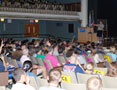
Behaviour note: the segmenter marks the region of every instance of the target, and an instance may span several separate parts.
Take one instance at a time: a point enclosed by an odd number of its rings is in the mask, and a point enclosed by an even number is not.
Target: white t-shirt
[[[22,64],[22,66],[24,62],[27,61],[31,61],[29,57],[25,55],[23,55],[20,60]]]
[[[39,90],[66,90],[64,89],[63,89],[55,87],[40,87]]]
[[[23,84],[21,83],[17,83],[15,84],[14,84],[11,90],[35,90],[32,86]]]
[[[104,24],[98,24],[96,25],[98,28],[98,30],[104,30]]]

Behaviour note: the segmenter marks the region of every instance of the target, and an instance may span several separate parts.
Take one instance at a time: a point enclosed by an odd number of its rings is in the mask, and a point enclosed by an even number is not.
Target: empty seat
[[[98,75],[93,75],[85,74],[77,73],[78,81],[79,84],[86,84],[88,79],[91,77],[96,76],[98,77]]]
[[[104,88],[117,88],[117,78],[114,77],[102,76],[102,83]]]

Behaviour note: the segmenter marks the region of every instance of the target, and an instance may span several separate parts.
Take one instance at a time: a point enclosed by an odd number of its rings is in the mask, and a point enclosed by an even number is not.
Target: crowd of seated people
[[[51,10],[58,10],[62,11],[65,10],[65,6],[63,4],[55,2],[50,2],[46,0],[19,0],[15,1],[11,0],[12,1],[8,0],[3,0],[3,1],[0,6],[3,7],[19,8],[33,9],[38,9]]]
[[[102,74],[93,72],[95,67],[97,67],[101,64],[103,68],[107,68],[107,72],[105,75],[109,77],[117,77],[117,47],[115,46],[111,46],[108,48],[101,45],[88,42],[85,44],[81,44],[77,42],[73,42],[67,41],[57,40],[53,38],[49,37],[50,38],[45,38],[41,40],[37,39],[32,41],[26,40],[21,41],[19,40],[8,39],[2,38],[1,40],[0,51],[1,55],[0,66],[0,72],[8,71],[10,76],[9,79],[11,79],[15,80],[15,84],[13,84],[12,88],[11,86],[12,90],[21,90],[21,89],[25,90],[26,88],[29,90],[36,90],[31,86],[29,85],[30,83],[29,77],[34,77],[36,81],[37,76],[45,79],[48,80],[48,84],[49,83],[47,87],[42,87],[38,90],[64,90],[58,87],[61,81],[61,71],[66,72],[74,72],[77,79],[77,73],[95,75],[99,75],[99,79],[96,77],[90,79],[86,82],[90,82],[87,85],[87,90],[101,90],[102,86],[102,81],[101,75]],[[35,60],[42,60],[43,62],[49,61],[51,66],[51,71],[50,69],[48,74],[48,67],[44,64],[45,66],[41,66],[40,63],[34,63],[31,57],[35,58]],[[14,61],[14,58],[17,63],[17,67],[13,64],[9,63],[9,59],[6,58],[11,58],[11,61]],[[62,63],[57,57],[63,57],[65,62],[66,63]],[[97,85],[100,87],[93,86],[95,87],[91,86],[94,84],[93,82],[97,83],[96,86],[99,82],[100,85]],[[108,58],[104,58],[104,56],[112,57],[110,61],[108,61]]]

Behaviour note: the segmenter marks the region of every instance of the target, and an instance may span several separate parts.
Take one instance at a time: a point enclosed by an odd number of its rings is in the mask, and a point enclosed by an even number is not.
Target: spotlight
[[[1,18],[1,22],[4,22],[4,18]]]
[[[37,23],[40,21],[37,19],[34,21]]]

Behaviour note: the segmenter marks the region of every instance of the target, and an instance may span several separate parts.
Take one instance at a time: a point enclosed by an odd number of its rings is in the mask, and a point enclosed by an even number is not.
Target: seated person
[[[93,74],[94,67],[94,63],[92,62],[87,62],[86,67],[85,73],[88,74]]]
[[[18,68],[14,70],[12,74],[13,74],[13,77],[16,82],[16,84],[14,84],[11,90],[36,90],[31,86],[29,84],[29,78],[26,76],[25,71],[20,68]]]
[[[87,89],[85,90],[102,90],[102,81],[97,77],[92,77],[88,79],[87,82],[86,87]]]
[[[42,73],[43,78],[47,79],[45,78],[47,78],[46,73],[46,71],[44,67],[40,66],[33,65],[31,61],[25,61],[23,65],[23,68],[27,75],[29,76],[33,76],[35,78],[37,77],[35,76],[41,73]],[[36,75],[31,72],[34,70],[36,70]]]
[[[27,75],[30,76],[34,77],[36,80],[36,75],[33,73],[32,72],[33,68],[31,67],[33,66],[31,61],[25,61],[23,65],[23,68]]]
[[[53,68],[54,67],[60,66],[59,62],[58,61],[54,55],[53,57],[53,48],[51,47],[48,48],[48,53],[45,57],[44,60],[49,60]]]
[[[115,77],[117,77],[117,66],[116,62],[114,62],[110,64],[109,65],[107,68],[107,72],[106,76]]]
[[[115,47],[110,47],[110,52],[105,55],[111,55],[114,63],[115,62],[117,61],[117,55],[115,53],[116,50]]]
[[[31,59],[29,57],[29,50],[27,49],[23,49],[22,52],[23,55],[21,56],[20,60],[22,64],[22,66],[24,62],[27,61],[31,61]]]
[[[35,53],[34,57],[44,59],[45,55],[42,55],[42,51],[41,48],[37,47],[36,49],[35,47],[36,55]]]
[[[49,73],[49,78],[48,83],[49,83],[47,87],[40,87],[40,89],[38,90],[63,90],[65,89],[58,88],[59,84],[61,81],[61,72],[59,70],[55,69],[51,69]]]
[[[81,64],[80,66],[76,58],[75,57],[71,57],[70,61],[69,59],[70,63],[71,64],[64,64],[63,67],[63,71],[74,72],[76,73],[74,74],[80,73],[84,73],[84,71],[82,67],[81,68]]]

